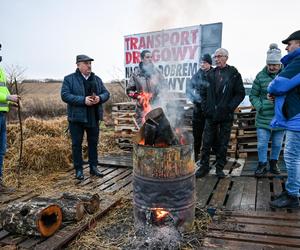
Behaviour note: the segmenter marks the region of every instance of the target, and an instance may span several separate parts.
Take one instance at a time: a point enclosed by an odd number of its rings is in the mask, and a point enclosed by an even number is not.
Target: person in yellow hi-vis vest
[[[0,66],[0,195],[5,192],[9,190],[3,183],[3,163],[4,157],[6,150],[6,114],[9,110],[9,103],[11,102],[18,103],[19,99],[19,95],[11,95],[6,85],[6,77],[3,69]],[[0,62],[2,61],[2,57],[0,55]],[[0,45],[0,51],[1,49],[1,43]]]

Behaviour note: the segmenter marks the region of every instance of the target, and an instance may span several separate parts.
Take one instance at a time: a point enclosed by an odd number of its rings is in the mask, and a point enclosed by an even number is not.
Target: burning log
[[[138,135],[135,140],[137,144],[149,145],[159,147],[167,146],[172,145],[178,145],[179,141],[176,134],[173,130],[171,126],[162,109],[163,108],[157,108],[152,110],[147,114],[145,118],[145,122],[141,128]]]
[[[29,203],[21,202],[9,205],[1,214],[2,227],[9,232],[14,233],[25,235],[29,235],[40,236],[48,237],[54,234],[59,228],[62,222],[62,211],[60,207],[56,204],[47,204],[44,202],[39,202],[38,201]]]

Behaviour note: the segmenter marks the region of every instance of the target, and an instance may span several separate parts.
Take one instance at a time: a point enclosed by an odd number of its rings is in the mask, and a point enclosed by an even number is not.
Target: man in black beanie
[[[207,84],[206,78],[208,73],[212,68],[212,57],[208,54],[204,54],[201,58],[200,67],[196,74],[194,74],[187,89],[187,96],[194,104],[192,122],[193,126],[194,148],[195,160],[196,163],[199,159],[199,155],[202,143],[202,136],[204,128],[205,122],[205,118],[201,107],[201,103],[200,90],[201,86]]]

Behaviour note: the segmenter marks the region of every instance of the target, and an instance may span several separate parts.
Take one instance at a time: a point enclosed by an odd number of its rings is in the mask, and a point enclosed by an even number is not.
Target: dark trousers
[[[214,143],[214,137],[217,136],[218,140],[217,139],[216,156],[216,163],[222,168],[224,167],[227,161],[226,159],[228,143],[229,143],[232,124],[234,122],[230,121],[217,122],[210,120],[212,119],[206,119],[206,122],[204,130],[204,134],[202,151],[202,155],[201,164],[205,167],[209,167],[210,150]]]
[[[204,130],[205,124],[205,117],[203,113],[200,105],[196,104],[194,105],[193,114],[192,123],[194,142],[194,147],[195,161],[198,161],[198,159],[202,143],[202,135]]]
[[[99,137],[99,126],[91,127],[86,127],[81,123],[74,122],[70,122],[69,124],[69,128],[71,136],[72,144],[72,152],[73,164],[75,169],[82,169],[83,162],[82,153],[82,145],[84,133],[85,130],[87,135],[88,149],[88,162],[90,166],[97,166],[98,160],[98,154],[97,149]]]

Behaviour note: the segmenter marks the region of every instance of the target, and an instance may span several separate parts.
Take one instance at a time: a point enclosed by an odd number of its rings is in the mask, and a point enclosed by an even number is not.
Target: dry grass
[[[135,248],[135,241],[139,240],[138,234],[135,230],[134,225],[133,209],[132,200],[123,199],[119,205],[109,211],[108,215],[101,220],[94,229],[84,233],[81,235],[69,245],[67,249],[101,249],[121,250],[143,249],[141,248]],[[201,246],[201,242],[205,235],[208,225],[211,221],[210,216],[203,210],[199,208],[196,208],[196,212],[193,230],[187,233],[181,234],[180,249],[190,250],[193,249],[197,249]],[[146,240],[147,236],[143,239]]]
[[[67,170],[72,169],[71,158],[71,143],[69,135],[66,131],[68,124],[66,117],[63,117],[50,120],[42,120],[31,117],[23,121],[23,153],[21,166],[18,165],[20,144],[20,130],[18,124],[9,124],[7,127],[7,134],[8,148],[4,163],[4,180],[7,185],[16,187],[19,179],[21,183],[21,189],[26,189],[37,190],[45,192],[57,184],[58,180],[62,180],[66,178]],[[102,124],[100,130],[100,141],[98,149],[100,155],[108,152],[113,153],[118,153],[123,152],[119,148],[115,141],[113,129]],[[67,182],[67,188],[74,188],[74,183]],[[83,142],[84,148],[87,149],[86,142]],[[19,166],[21,171],[19,177],[18,170]],[[87,152],[83,155],[86,156]]]

